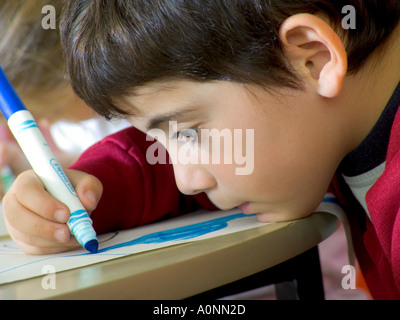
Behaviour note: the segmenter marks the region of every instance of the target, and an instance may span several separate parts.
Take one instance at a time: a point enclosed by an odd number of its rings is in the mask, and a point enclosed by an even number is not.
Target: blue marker
[[[0,68],[0,108],[8,122],[9,127],[35,172],[40,178],[48,192],[57,199],[67,205],[71,213],[70,219],[67,224],[71,232],[82,246],[92,253],[98,253],[98,242],[95,231],[92,226],[92,221],[79,199],[75,191],[40,130],[32,115],[26,108],[10,83],[1,67]]]

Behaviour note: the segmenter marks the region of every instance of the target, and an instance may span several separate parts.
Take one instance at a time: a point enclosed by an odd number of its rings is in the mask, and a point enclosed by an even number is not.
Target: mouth
[[[250,202],[245,202],[247,203],[244,203],[238,206],[238,208],[243,212],[241,213],[248,214],[252,214],[255,212],[252,212],[250,207],[251,206]]]
[[[219,210],[226,211],[235,209],[239,209],[242,213],[247,214],[252,214],[255,212],[251,212],[250,209],[250,202],[246,202],[239,205],[231,206],[224,206],[218,205],[214,203],[214,204]]]

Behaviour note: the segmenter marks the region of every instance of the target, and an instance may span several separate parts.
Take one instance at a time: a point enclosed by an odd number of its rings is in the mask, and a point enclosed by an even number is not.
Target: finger
[[[47,192],[44,187],[43,184],[33,171],[27,171],[18,176],[11,188],[8,194],[15,195],[15,199],[11,198],[11,200],[14,200],[30,211],[35,213],[45,219],[51,221],[61,223],[66,223],[70,216],[69,208],[64,204],[56,199]],[[7,194],[3,202],[7,206],[8,204]],[[10,212],[18,212],[10,209]]]
[[[14,194],[7,194],[3,205],[4,209],[4,217],[10,233],[16,235],[20,238],[22,238],[21,233],[26,235],[27,242],[29,237],[34,237],[43,239],[54,242],[65,243],[69,241],[71,236],[67,225],[63,223],[58,223],[48,220],[24,207],[17,200],[13,200]]]
[[[79,244],[67,246],[67,245],[59,247],[39,247],[24,243],[20,243],[16,241],[15,241],[20,248],[24,251],[24,253],[31,255],[44,255],[60,253],[70,251],[79,248]]]
[[[19,232],[19,231],[8,225],[8,228],[13,239],[17,244],[26,254],[37,255],[50,254],[64,252],[72,250],[81,247],[74,237],[73,237],[66,243],[61,244],[56,242],[49,241],[39,238],[27,235]]]
[[[101,182],[95,177],[86,173],[78,171],[72,170],[67,170],[71,182],[75,187],[75,189],[79,197],[79,198],[83,205],[87,210],[89,212],[93,211],[97,206],[100,199],[103,191],[103,187]]]

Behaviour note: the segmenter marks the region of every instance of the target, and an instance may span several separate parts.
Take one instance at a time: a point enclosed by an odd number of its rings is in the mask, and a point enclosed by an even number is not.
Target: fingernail
[[[69,235],[65,230],[61,229],[55,231],[54,235],[55,239],[59,241],[60,242],[64,243],[68,241],[69,239]]]
[[[65,209],[57,209],[55,213],[55,218],[58,222],[65,223],[67,222],[69,218],[68,214]]]

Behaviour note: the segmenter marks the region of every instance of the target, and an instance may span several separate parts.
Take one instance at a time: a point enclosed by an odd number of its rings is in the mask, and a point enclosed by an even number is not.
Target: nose
[[[183,193],[187,195],[194,195],[199,193],[204,192],[216,186],[216,180],[211,172],[208,171],[206,167],[201,165],[195,164],[174,164],[174,170],[176,182],[179,190]]]

